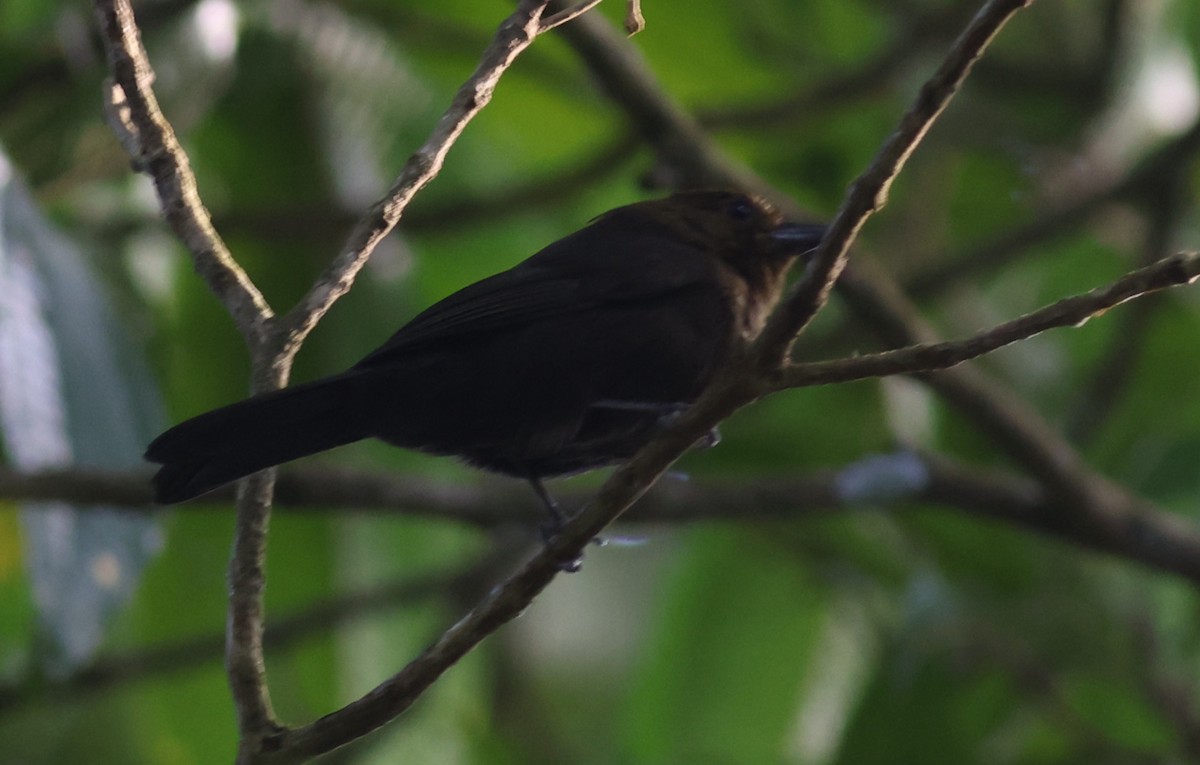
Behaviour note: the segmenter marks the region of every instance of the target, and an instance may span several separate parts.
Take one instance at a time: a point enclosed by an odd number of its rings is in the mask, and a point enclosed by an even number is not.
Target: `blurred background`
[[[686,456],[653,500],[675,518],[623,524],[613,545],[589,549],[582,573],[559,577],[532,608],[453,669],[400,720],[324,761],[351,763],[1200,763],[1200,611],[1192,580],[987,518],[968,497],[905,501],[906,450],[919,449],[1029,483],[991,437],[914,380],[893,379],[784,392],[726,421],[720,447]],[[0,763],[230,763],[237,737],[221,659],[232,508],[216,500],[166,511],[116,506],[122,487],[141,487],[143,445],[165,425],[245,396],[249,367],[243,342],[162,220],[148,179],[134,173],[101,112],[105,65],[88,5],[78,0],[6,0],[0,7],[0,617]],[[865,227],[857,254],[893,276],[946,337],[962,337],[1200,242],[1193,192],[1200,149],[1200,5],[1184,0],[1040,2],[1009,25],[893,188],[889,206]],[[490,0],[146,0],[136,4],[163,107],[187,150],[217,228],[278,313],[293,306],[434,124],[512,4]],[[355,698],[397,670],[537,544],[535,498],[523,487],[440,460],[363,443],[312,459],[293,469],[300,483],[272,520],[267,591],[271,696],[283,721],[304,723]],[[551,33],[523,54],[348,295],[333,308],[299,355],[294,381],[343,370],[432,301],[519,261],[608,208],[664,192],[672,176],[566,40]],[[829,217],[977,6],[948,0],[646,0],[647,29],[627,43],[724,150],[820,219]],[[1200,296],[1186,288],[1124,306],[1079,328],[1041,335],[977,363],[1073,444],[1092,468],[1192,525],[1200,503]],[[882,347],[837,298],[796,349],[804,359],[841,357]],[[348,469],[429,497],[393,507],[307,501],[304,486],[328,486]],[[779,495],[782,482],[867,470],[883,483],[855,505],[816,513],[813,497]],[[65,479],[28,502],[21,474],[73,466],[110,476],[113,491],[94,498]],[[587,476],[550,487],[576,503],[604,476]],[[600,10],[618,27],[625,7],[609,0]]]

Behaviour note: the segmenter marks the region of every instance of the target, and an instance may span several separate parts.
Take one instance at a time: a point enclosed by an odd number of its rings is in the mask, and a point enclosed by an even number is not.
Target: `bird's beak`
[[[807,224],[786,222],[774,229],[770,235],[773,240],[781,244],[790,252],[795,252],[801,255],[807,254],[816,249],[819,245],[827,229],[826,225],[818,224]]]

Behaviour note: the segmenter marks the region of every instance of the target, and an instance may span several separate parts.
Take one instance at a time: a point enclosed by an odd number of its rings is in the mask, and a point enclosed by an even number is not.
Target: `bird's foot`
[[[546,521],[539,526],[539,532],[544,546],[549,548],[565,527],[568,519],[563,514],[556,500],[552,497],[538,478],[530,478],[529,482],[545,507],[548,517]],[[558,565],[559,569],[567,573],[574,573],[581,570],[584,557],[582,553],[572,559],[559,560]],[[590,543],[600,547],[607,545],[607,541],[602,537],[594,537]]]
[[[693,448],[701,450],[711,449],[719,444],[721,440],[721,435],[718,427],[713,427],[693,445]]]
[[[539,526],[540,537],[545,548],[550,548],[563,529],[563,525],[555,522],[548,522]],[[582,569],[584,555],[581,553],[574,557],[560,559],[557,563],[558,568],[565,573],[576,573]],[[600,547],[608,546],[609,541],[606,537],[596,537],[590,540],[590,544]]]

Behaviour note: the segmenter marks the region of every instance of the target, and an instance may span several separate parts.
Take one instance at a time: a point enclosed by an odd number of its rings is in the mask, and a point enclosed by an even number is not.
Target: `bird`
[[[818,246],[826,228],[821,224],[789,222],[763,198],[734,191],[700,189],[629,204],[601,214],[580,230],[554,242],[512,268],[465,287],[418,314],[378,348],[344,372],[252,397],[190,418],[164,432],[148,446],[145,459],[160,466],[152,480],[158,504],[180,503],[266,468],[372,437],[403,449],[457,457],[475,467],[528,481],[557,524],[563,520],[542,481],[626,461],[699,397],[736,342],[756,336],[782,292],[791,263]]]

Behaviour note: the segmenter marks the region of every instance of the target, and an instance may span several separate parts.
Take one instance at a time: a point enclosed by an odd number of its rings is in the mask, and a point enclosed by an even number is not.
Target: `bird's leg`
[[[549,521],[539,526],[544,546],[549,546],[553,539],[564,527],[566,520],[560,509],[556,500],[550,495],[539,477],[529,476],[527,480],[543,504],[549,516]],[[561,561],[558,565],[561,570],[568,573],[578,572],[582,566],[583,556],[580,556],[570,560]]]
[[[607,410],[651,414],[658,416],[656,427],[660,430],[664,430],[673,424],[691,405],[684,402],[643,402],[606,399],[591,403],[590,408]],[[720,442],[721,437],[718,429],[714,427],[703,437],[693,444],[693,448],[704,450],[714,447]]]
[[[531,475],[527,480],[542,503],[550,517],[549,524],[543,526],[544,535],[548,532],[552,535],[557,533],[565,524],[565,519],[556,501],[546,489],[540,478]]]

